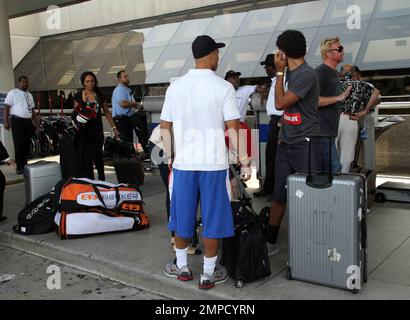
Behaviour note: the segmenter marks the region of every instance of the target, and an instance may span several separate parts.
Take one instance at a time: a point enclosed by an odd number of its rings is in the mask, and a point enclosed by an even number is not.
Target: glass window
[[[182,23],[173,23],[169,24],[166,24],[157,26],[153,28],[144,42],[144,46],[145,48],[154,47],[164,46],[168,44],[181,24]]]
[[[212,19],[208,18],[209,19],[202,19],[185,21],[183,22],[173,38],[170,43],[172,45],[186,43],[192,43],[195,38],[199,35],[203,35],[205,31]]]
[[[360,17],[361,21],[365,21],[370,19],[375,7],[377,0],[332,0],[329,6],[328,11],[322,25],[336,24],[340,24],[347,23],[348,19],[351,14],[346,11],[351,6],[355,6],[359,8]]]
[[[249,35],[253,34],[266,33],[271,32],[272,34],[279,23],[281,18],[285,11],[286,7],[277,7],[273,8],[249,11],[237,35]]]
[[[242,73],[242,77],[251,77],[260,61],[270,39],[270,33],[250,36],[238,37],[234,38],[225,55],[221,61],[220,66],[218,69],[218,74],[224,76],[227,71],[232,70],[238,71]]]
[[[221,15],[213,18],[205,32],[208,35],[215,39],[227,38],[235,36],[241,24],[246,17],[247,13],[237,13],[235,14]]]
[[[373,17],[378,18],[394,17],[397,16],[410,15],[410,1],[406,0],[380,0],[376,10],[375,16]]]
[[[153,28],[145,28],[147,29],[142,29],[130,30],[132,31],[126,33],[123,39],[122,44],[125,50],[129,49],[129,47],[136,46],[143,44],[148,38],[152,29]]]
[[[146,83],[162,83],[169,82],[171,78],[177,77],[183,67],[191,55],[191,44],[182,44],[180,45],[172,46],[168,46],[165,50],[161,56],[156,62],[153,68],[148,74]]]
[[[408,67],[410,63],[410,26],[409,21],[410,17],[405,16],[386,19],[379,19],[371,22],[366,36],[366,40],[363,43],[363,58],[359,61],[363,69],[387,69],[401,67]]]
[[[303,28],[316,27],[320,24],[326,11],[327,7],[329,3],[329,0],[322,0],[320,1],[311,1],[309,2],[296,4],[288,6],[286,11],[278,27],[277,31],[281,31],[289,29],[296,29],[298,30]]]
[[[165,48],[166,47],[152,48],[145,48],[145,50],[141,47],[137,50],[124,52],[125,62],[126,66],[125,68],[129,74],[130,80],[132,84],[145,84],[147,75],[151,70],[158,59],[161,55]]]
[[[72,55],[72,42],[67,40],[59,40],[49,39],[51,40],[47,40],[43,41],[43,47],[44,49],[43,52],[45,62],[56,59],[56,57],[70,59]]]
[[[117,48],[120,44],[124,36],[124,33],[121,33],[117,34],[112,34],[110,35],[108,40],[107,43],[104,44],[103,50],[113,50]]]

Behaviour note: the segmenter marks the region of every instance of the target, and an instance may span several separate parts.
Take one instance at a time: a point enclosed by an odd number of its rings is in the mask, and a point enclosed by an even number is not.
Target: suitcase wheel
[[[375,196],[375,201],[379,203],[382,203],[386,201],[386,197],[384,193],[380,192],[377,192]]]
[[[360,291],[357,289],[352,289],[350,292],[353,294],[356,294]]]
[[[241,280],[236,280],[235,283],[235,287],[238,288],[243,288],[244,284],[245,283]]]
[[[287,266],[286,275],[286,279],[288,280],[292,280],[291,271],[292,270],[288,267]]]

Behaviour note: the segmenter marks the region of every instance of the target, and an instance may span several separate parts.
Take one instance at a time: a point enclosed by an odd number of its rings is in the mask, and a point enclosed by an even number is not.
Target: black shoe
[[[265,189],[261,189],[258,191],[253,193],[253,196],[256,197],[264,197],[269,195],[271,195],[264,190]]]
[[[2,222],[6,220],[8,218],[4,216],[1,216],[0,218],[0,222]]]
[[[16,174],[20,175],[24,173],[24,170],[18,169],[16,170]]]

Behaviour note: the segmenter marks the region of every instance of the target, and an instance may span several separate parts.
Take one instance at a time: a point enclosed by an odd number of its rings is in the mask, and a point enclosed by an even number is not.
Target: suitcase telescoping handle
[[[328,188],[332,186],[333,177],[332,168],[332,153],[331,155],[332,147],[332,135],[314,135],[307,137],[308,143],[308,172],[306,184],[314,188],[324,189]],[[312,139],[318,139],[323,138],[329,139],[329,157],[328,170],[327,175],[320,174],[312,175],[312,162],[311,147]]]
[[[250,196],[249,195],[246,190],[244,185],[240,178],[236,169],[233,165],[230,165],[229,168],[232,175],[237,181],[238,183],[239,196],[240,200],[245,202],[251,200]]]

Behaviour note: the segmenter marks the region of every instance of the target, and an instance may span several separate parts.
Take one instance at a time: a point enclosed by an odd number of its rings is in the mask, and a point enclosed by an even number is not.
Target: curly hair
[[[287,57],[295,59],[303,58],[306,54],[307,49],[305,37],[302,32],[295,30],[285,30],[277,39],[276,46],[287,55]]]

